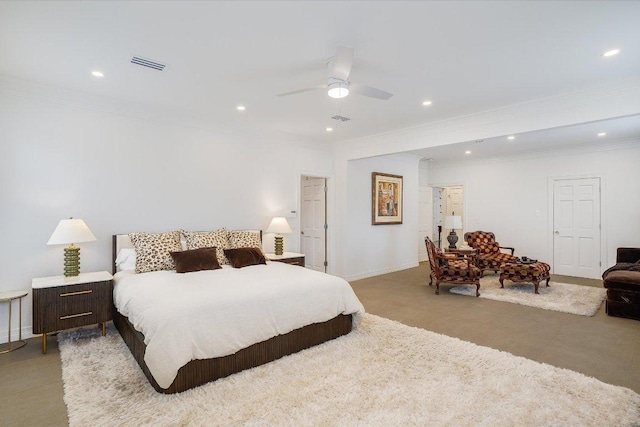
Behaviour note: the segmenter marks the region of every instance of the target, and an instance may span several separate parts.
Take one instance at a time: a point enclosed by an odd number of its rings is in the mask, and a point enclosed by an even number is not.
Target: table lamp
[[[462,223],[461,216],[452,215],[448,215],[445,219],[445,228],[452,230],[447,237],[449,244],[449,249],[455,249],[458,238],[457,234],[455,233],[455,229],[462,229]]]
[[[292,232],[292,231],[285,217],[274,217],[271,222],[266,231],[267,233],[276,233],[275,240],[275,255],[283,255],[283,236],[280,234],[287,234]]]
[[[69,218],[60,221],[46,245],[69,244],[64,250],[64,276],[69,277],[78,276],[80,272],[80,248],[74,246],[74,243],[79,243],[93,241],[97,240],[93,234],[82,219]]]

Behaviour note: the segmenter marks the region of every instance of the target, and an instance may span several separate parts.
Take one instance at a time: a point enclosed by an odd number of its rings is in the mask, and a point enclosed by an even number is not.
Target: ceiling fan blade
[[[323,88],[327,88],[327,85],[318,85],[320,86],[311,87],[292,91],[279,94],[275,95],[279,97],[280,97],[298,94]]]
[[[387,100],[394,95],[393,94],[379,89],[368,86],[355,83],[349,83],[349,90],[357,94],[383,100]]]
[[[336,53],[331,61],[331,66],[329,70],[329,76],[334,78],[344,80],[348,80],[349,75],[352,67],[354,52],[352,48],[342,46],[338,46]]]

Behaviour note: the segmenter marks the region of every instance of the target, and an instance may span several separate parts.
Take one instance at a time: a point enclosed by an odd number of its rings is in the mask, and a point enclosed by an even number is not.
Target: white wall
[[[501,245],[516,247],[516,255],[525,255],[551,263],[553,259],[552,248],[549,244],[550,233],[548,181],[550,177],[566,177],[586,175],[597,175],[602,177],[602,220],[603,270],[615,263],[616,248],[623,246],[640,247],[640,141],[628,141],[624,143],[612,144],[595,149],[576,148],[538,153],[524,157],[492,162],[455,164],[442,166],[429,165],[429,181],[431,185],[448,185],[454,176],[457,183],[464,182],[465,196],[466,230],[493,231]]]
[[[418,265],[417,237],[418,223],[418,184],[419,178],[418,157],[404,154],[398,154],[351,161],[347,162],[346,215],[345,227],[343,231],[345,238],[343,242],[347,251],[341,251],[344,256],[341,275],[350,281],[413,267]],[[379,172],[403,176],[403,224],[391,225],[371,225],[372,172]]]
[[[32,278],[62,274],[63,247],[45,245],[59,220],[71,216],[84,219],[97,238],[96,242],[81,244],[81,271],[111,270],[111,234],[138,231],[158,232],[183,228],[193,230],[211,230],[224,226],[230,228],[266,228],[272,216],[298,209],[300,172],[331,176],[333,167],[331,152],[301,144],[286,144],[265,136],[259,139],[195,128],[121,116],[0,90],[0,233],[4,243],[0,248],[0,291],[30,289]],[[23,335],[31,333],[31,295],[23,301]],[[286,238],[286,250],[298,251],[298,217],[290,221],[294,233]],[[0,342],[6,342],[7,318],[6,303],[0,306]],[[17,336],[18,321],[16,308],[12,323],[13,333]]]

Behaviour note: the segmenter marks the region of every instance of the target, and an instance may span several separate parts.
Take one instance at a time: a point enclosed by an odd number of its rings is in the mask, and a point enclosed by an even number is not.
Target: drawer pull
[[[92,312],[87,312],[83,313],[71,315],[63,316],[60,317],[60,320],[62,320],[79,317],[92,315]]]
[[[82,291],[60,294],[60,297],[65,297],[77,295],[88,294],[93,292],[93,290],[89,289],[91,290],[86,290]]]

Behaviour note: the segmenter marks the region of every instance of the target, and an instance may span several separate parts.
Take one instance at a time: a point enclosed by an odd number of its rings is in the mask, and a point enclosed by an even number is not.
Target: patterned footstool
[[[515,282],[530,282],[534,284],[535,288],[535,293],[539,294],[538,290],[540,282],[546,279],[546,286],[549,286],[550,275],[549,277],[550,267],[548,264],[541,262],[535,262],[529,264],[510,262],[501,265],[499,270],[500,274],[499,280],[502,289],[504,286],[503,281],[506,279]]]

